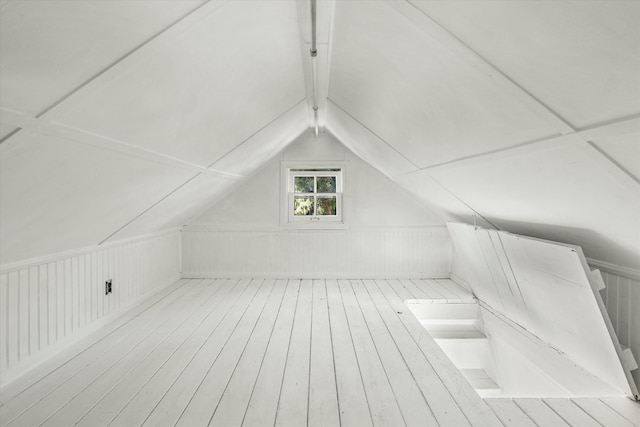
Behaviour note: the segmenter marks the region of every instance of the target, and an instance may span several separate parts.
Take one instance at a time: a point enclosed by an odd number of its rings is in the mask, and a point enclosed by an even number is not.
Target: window
[[[331,167],[295,168],[286,168],[287,175],[286,222],[302,225],[316,223],[342,223],[343,218],[342,211],[342,167]]]

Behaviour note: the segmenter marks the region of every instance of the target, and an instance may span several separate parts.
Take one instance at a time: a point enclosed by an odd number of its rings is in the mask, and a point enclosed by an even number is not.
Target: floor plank
[[[308,402],[310,351],[311,343],[312,305],[312,282],[308,280],[301,280],[298,302],[298,309],[296,310],[291,338],[288,352],[275,422],[275,426],[297,426],[308,425]]]
[[[540,399],[536,398],[517,398],[512,400],[519,407],[540,427],[571,427],[562,418]]]
[[[235,301],[229,305],[224,314],[221,322],[204,345],[177,379],[144,421],[143,425],[154,426],[175,425],[219,354],[259,289],[262,282],[261,280],[244,280],[240,282],[241,292],[234,292]]]
[[[108,424],[128,405],[153,378],[157,378],[158,373],[169,363],[184,354],[183,349],[200,336],[197,332],[201,331],[215,309],[222,293],[227,289],[223,286],[214,284],[212,279],[202,283],[210,287],[212,292],[201,296],[202,302],[200,306],[196,308],[188,320],[180,328],[173,333],[169,339],[133,370],[127,374],[127,378],[111,390],[82,418],[78,421],[78,425],[83,426],[95,427]],[[143,409],[143,405],[137,405],[138,410]]]
[[[273,287],[276,280],[268,279],[262,284],[254,299],[250,303],[242,317],[206,375],[179,419],[176,425],[181,426],[208,425],[214,413],[230,379],[233,374],[250,338],[255,330],[258,321],[270,301],[278,301],[281,296],[279,291],[273,296]]]
[[[604,398],[600,398],[601,401],[621,415],[627,420],[635,424],[640,425],[640,402],[633,401],[625,397],[608,397]]]
[[[359,308],[363,316],[377,352],[385,368],[385,372],[393,390],[407,426],[433,426],[437,425],[432,412],[421,390],[404,360],[394,340],[372,302],[364,285],[361,281],[351,281],[351,287],[356,297]]]
[[[268,301],[234,370],[233,374],[211,419],[210,424],[224,426],[241,425],[252,391],[270,339],[273,333],[274,326],[281,309],[286,293],[286,281],[281,280],[276,282]]]
[[[158,322],[159,313],[163,307],[175,306],[177,310],[187,307],[203,289],[193,286],[184,286],[163,303],[141,316],[137,320],[138,327],[132,331],[126,330],[109,337],[118,344],[105,349],[104,353],[98,353],[98,349],[103,347],[106,343],[101,341],[102,345],[90,348],[87,352],[65,364],[0,408],[2,422],[31,425],[39,425],[51,416],[82,390],[106,372],[119,361],[136,348],[151,335],[163,327],[171,319],[166,319],[162,322]]]
[[[339,280],[339,286],[344,308],[358,358],[365,390],[367,395],[374,425],[391,426],[400,426],[406,424],[384,368],[359,307],[349,281]]]
[[[637,424],[633,423],[625,418],[603,402],[596,398],[577,398],[572,399],[582,410],[591,416],[604,426],[628,427],[637,426],[640,422],[639,420]]]
[[[356,355],[354,345],[341,298],[337,280],[326,280],[330,323],[333,343],[333,350],[335,358],[335,370],[337,386],[337,392],[340,409],[340,420],[342,426],[365,427],[373,426],[369,405],[363,383],[359,362]]]
[[[295,314],[297,313],[297,306],[301,280],[289,280],[287,284],[287,291],[270,340],[256,381],[252,390],[248,406],[245,411],[242,425],[248,427],[257,427],[265,425],[274,425],[285,368],[293,326]]]
[[[313,280],[312,311],[311,348],[310,360],[308,426],[336,426],[340,425],[339,405],[338,400],[335,374],[333,345],[329,321],[326,287],[325,280]]]
[[[492,409],[506,427],[535,427],[537,426],[521,408],[508,398],[489,398],[484,400]]]
[[[547,405],[568,424],[573,427],[597,427],[601,426],[598,422],[580,408],[569,399],[565,398],[546,398],[542,400]]]
[[[219,281],[220,290],[212,307],[212,311],[205,321],[167,362],[154,375],[121,410],[110,423],[115,426],[134,426],[141,425],[194,358],[201,350],[216,329],[226,313],[225,307],[233,304],[234,300],[242,291],[247,283],[240,283],[238,279]]]

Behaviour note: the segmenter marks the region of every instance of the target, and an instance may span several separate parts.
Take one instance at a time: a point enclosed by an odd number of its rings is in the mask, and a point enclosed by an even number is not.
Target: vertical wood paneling
[[[445,227],[408,229],[324,230],[319,231],[311,230],[262,231],[248,232],[183,230],[183,277],[208,277],[232,275],[243,275],[293,277],[363,277],[367,278],[402,277],[444,278],[449,276],[450,256],[450,238]]]
[[[8,357],[8,315],[8,301],[7,297],[8,285],[8,275],[0,275],[0,369],[6,369]]]
[[[606,288],[600,292],[607,297],[602,299],[604,299],[608,314],[621,344],[631,349],[636,360],[640,365],[640,281],[633,279],[617,275],[611,272],[602,271],[602,275]],[[636,384],[640,389],[640,368],[632,372]]]
[[[8,278],[7,305],[8,305],[7,338],[7,351],[8,367],[16,364],[18,360],[19,350],[19,309],[20,305],[19,296],[19,271],[9,273]]]
[[[28,356],[29,352],[29,273],[29,269],[24,269],[19,272],[19,291],[18,295],[19,301],[19,332],[18,336],[19,342],[19,360],[22,360]]]
[[[39,349],[39,303],[38,291],[39,285],[39,269],[37,265],[33,267],[29,268],[29,353],[33,353]]]
[[[126,305],[141,295],[178,278],[180,273],[180,236],[178,231],[103,249],[77,254],[3,271],[0,276],[0,378],[33,356],[42,356],[49,347],[81,330],[93,321]],[[113,293],[108,296],[104,296],[104,282],[109,279],[113,279]]]

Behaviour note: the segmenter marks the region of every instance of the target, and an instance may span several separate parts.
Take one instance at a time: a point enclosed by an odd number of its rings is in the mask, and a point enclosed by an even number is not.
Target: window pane
[[[336,197],[319,197],[317,200],[317,215],[336,215]]]
[[[314,193],[314,177],[294,177],[294,193]]]
[[[313,197],[294,197],[294,216],[301,216],[314,215],[314,202]]]
[[[317,177],[317,193],[336,193],[336,176],[328,176],[326,177]]]

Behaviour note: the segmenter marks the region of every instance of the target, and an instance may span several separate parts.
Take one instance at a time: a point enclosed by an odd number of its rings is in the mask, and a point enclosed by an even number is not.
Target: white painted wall
[[[318,140],[310,133],[306,133],[270,162],[249,181],[184,228],[184,275],[195,276],[227,274],[290,275],[313,274],[379,277],[418,275],[422,277],[447,277],[449,269],[449,238],[441,219],[417,202],[394,183],[347,149],[330,135],[323,133]],[[348,230],[286,230],[281,228],[281,162],[299,161],[346,161],[344,207]]]
[[[147,298],[180,278],[180,238],[178,230],[174,230],[124,242],[65,253],[18,264],[2,266],[0,277],[0,383],[5,384],[46,358],[122,314],[135,303]],[[105,296],[105,282],[112,278],[113,292]]]

